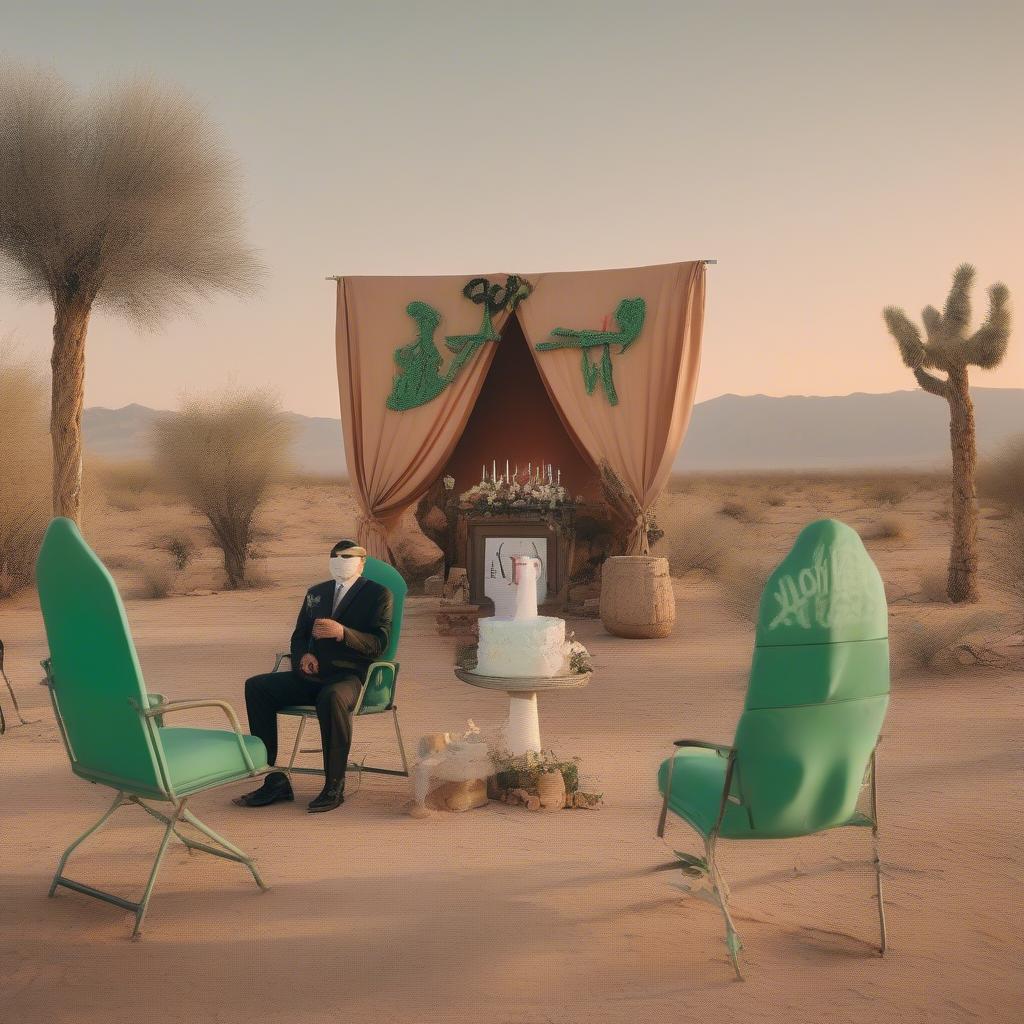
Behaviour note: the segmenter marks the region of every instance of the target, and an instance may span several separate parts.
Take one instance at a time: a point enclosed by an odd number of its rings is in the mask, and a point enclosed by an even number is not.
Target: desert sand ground
[[[662,641],[624,641],[608,636],[594,619],[570,623],[592,653],[596,672],[589,689],[541,698],[542,737],[558,754],[582,757],[584,783],[606,797],[600,810],[537,814],[500,804],[422,821],[405,816],[406,780],[367,777],[339,811],[314,817],[304,810],[318,783],[299,779],[297,802],[258,810],[236,808],[225,790],[197,798],[196,813],[256,856],[271,889],[260,895],[242,867],[170,847],[140,942],[131,942],[128,914],[64,890],[48,900],[47,887],[61,849],[106,807],[110,794],[71,776],[38,680],[45,639],[32,592],[0,604],[0,634],[8,646],[7,668],[32,724],[13,728],[0,741],[0,1020],[14,1022],[309,1022],[539,1024],[689,1020],[818,1022],[1019,1021],[1022,984],[1020,893],[1021,672],[1006,667],[906,673],[897,680],[880,750],[880,809],[891,950],[879,959],[869,834],[853,829],[798,841],[722,845],[737,924],[745,943],[746,983],[732,980],[718,909],[673,888],[672,848],[697,851],[696,838],[676,820],[664,844],[656,839],[656,767],[681,735],[728,741],[743,698],[753,632],[726,591],[744,573],[730,573],[688,573],[677,581],[678,617],[674,635]],[[176,697],[225,696],[242,712],[245,676],[267,669],[287,638],[304,586],[323,577],[328,543],[352,530],[355,506],[343,487],[298,485],[279,488],[268,512],[259,568],[267,585],[243,592],[217,591],[216,554],[206,548],[163,600],[146,599],[138,566],[163,557],[151,545],[177,529],[199,534],[199,522],[174,503],[129,490],[91,501],[85,531],[120,580],[149,688]],[[718,531],[732,551],[776,562],[808,519],[830,512],[863,529],[896,514],[902,536],[868,542],[891,592],[894,637],[921,608],[920,576],[941,569],[947,534],[941,480],[910,480],[890,511],[862,480],[787,477],[771,481],[736,478],[685,482],[663,500],[662,523]],[[424,733],[501,722],[504,698],[460,684],[451,672],[456,642],[433,631],[433,599],[412,598],[402,641],[399,704],[409,747]],[[130,895],[139,892],[160,827],[133,808],[71,860],[70,875]],[[393,757],[387,721],[359,721],[354,754]],[[982,536],[999,528],[987,514]],[[220,724],[198,711],[193,723]]]

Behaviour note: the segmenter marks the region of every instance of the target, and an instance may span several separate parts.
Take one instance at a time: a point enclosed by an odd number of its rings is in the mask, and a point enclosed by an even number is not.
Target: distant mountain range
[[[949,452],[947,407],[943,401],[918,390],[828,397],[796,396],[782,397],[725,395],[695,405],[687,435],[676,461],[676,469],[704,471],[774,469],[929,468],[946,464]],[[83,431],[87,449],[110,460],[146,458],[152,422],[169,413],[134,404],[115,410],[97,407],[84,410]],[[341,426],[339,419],[288,414],[296,426],[295,461],[302,470],[336,475],[345,471]],[[996,448],[1009,437],[1024,432],[1024,389],[974,388],[979,447],[983,455]]]

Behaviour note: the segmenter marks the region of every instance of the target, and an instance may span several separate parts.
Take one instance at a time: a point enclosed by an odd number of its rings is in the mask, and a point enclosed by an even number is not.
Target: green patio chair
[[[683,819],[705,842],[705,858],[676,853],[684,873],[706,879],[725,919],[727,947],[738,979],[743,977],[738,963],[741,944],[729,911],[728,892],[714,856],[718,839],[744,840],[798,838],[845,825],[871,828],[881,952],[885,953],[886,937],[879,850],[875,767],[877,746],[890,691],[887,603],[881,578],[855,530],[832,519],[807,525],[766,585],[761,598],[748,691],[732,746],[693,740],[676,740],[678,751],[661,765],[658,777],[663,803],[657,833],[663,837],[668,811]],[[868,810],[858,808],[863,789],[868,791]]]
[[[398,570],[389,564],[372,556],[367,556],[363,573],[365,577],[387,588],[392,593],[393,601],[392,631],[388,647],[368,669],[365,680],[353,710],[353,715],[362,716],[391,713],[402,769],[371,766],[350,761],[349,768],[362,772],[408,778],[410,774],[395,702],[399,663],[394,660],[400,639],[405,599],[409,588]],[[310,719],[316,719],[316,708],[310,705],[294,705],[282,709],[279,714],[299,717],[299,722],[291,754],[285,771],[289,776],[293,773],[323,775],[323,768],[295,766],[298,753],[318,753],[320,748],[301,748],[301,742],[306,724]],[[273,671],[279,671],[283,660],[291,661],[290,652],[277,654]]]
[[[117,796],[102,817],[68,847],[61,858],[48,895],[62,886],[133,912],[136,917],[132,937],[140,933],[160,865],[172,834],[190,848],[245,864],[260,888],[267,889],[250,857],[204,824],[187,807],[188,800],[197,794],[266,772],[266,753],[262,740],[242,733],[232,706],[221,700],[170,700],[147,692],[120,596],[109,573],[69,519],[57,518],[50,523],[36,564],[36,578],[50,656],[42,661],[57,723],[75,775],[114,790]],[[72,852],[107,822],[119,807],[134,803],[166,826],[141,899],[134,902],[66,877],[63,871]],[[176,712],[208,707],[220,708],[228,718],[231,730],[165,727],[164,718]],[[187,823],[217,846],[200,842],[180,830]],[[168,815],[149,803],[171,803]]]

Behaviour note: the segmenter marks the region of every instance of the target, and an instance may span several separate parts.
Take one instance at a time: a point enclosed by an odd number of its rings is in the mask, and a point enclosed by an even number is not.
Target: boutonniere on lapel
[[[308,611],[312,612],[315,607],[319,606],[321,599],[319,595],[315,595],[311,593],[307,593],[306,598],[306,605]]]

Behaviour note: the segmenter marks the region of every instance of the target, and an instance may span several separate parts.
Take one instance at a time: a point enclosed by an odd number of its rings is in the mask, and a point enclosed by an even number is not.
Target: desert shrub
[[[913,533],[910,523],[905,517],[894,515],[886,515],[873,524],[861,528],[859,532],[863,540],[879,540],[908,539]]]
[[[762,512],[741,501],[731,499],[724,502],[719,510],[720,514],[744,524],[756,524],[764,521],[764,516]]]
[[[186,535],[175,535],[166,539],[161,545],[168,553],[172,559],[177,571],[182,572],[186,569],[193,559],[196,552],[196,545],[192,538]]]
[[[877,504],[894,506],[902,503],[909,495],[910,491],[906,486],[895,482],[880,482],[869,487],[867,491],[867,498]]]
[[[143,566],[140,573],[143,596],[150,599],[162,599],[170,596],[176,577],[176,572],[172,565],[166,564],[148,564]]]
[[[3,443],[3,454],[0,458],[0,597],[8,596],[32,582],[35,559],[50,516],[51,456],[48,430],[46,385],[42,373],[27,363],[16,362],[9,347],[0,345],[0,437]]]
[[[978,482],[979,494],[985,498],[1008,509],[1024,512],[1024,435],[1019,435],[1007,443],[998,455],[984,463],[979,473]]]
[[[671,575],[678,578],[696,570],[713,574],[720,569],[731,547],[732,530],[727,529],[720,519],[712,513],[695,516],[672,514],[667,509],[662,511],[662,518],[665,528],[665,536],[659,545],[657,553],[665,556],[668,560]]]
[[[287,470],[292,427],[271,395],[260,391],[248,393],[236,392],[186,400],[178,413],[159,420],[154,427],[155,464],[162,477],[198,512],[207,518],[214,544],[222,551],[227,586],[233,589],[247,585],[247,571],[256,528],[256,516],[273,482]]]
[[[780,491],[768,491],[764,497],[765,504],[771,507],[780,507],[786,504],[786,497],[784,493]]]
[[[718,574],[722,590],[723,601],[732,613],[748,622],[756,623],[762,593],[774,568],[767,563],[750,561],[732,556],[726,559]]]
[[[981,610],[965,612],[952,609],[927,613],[905,619],[892,639],[896,675],[901,676],[913,673],[937,674],[954,672],[969,665],[992,664],[996,658],[987,644],[992,633],[1000,624],[1000,616],[994,612]]]
[[[96,480],[106,492],[124,492],[138,495],[157,489],[158,478],[154,466],[150,462],[143,460],[116,462],[96,461],[92,469]]]

